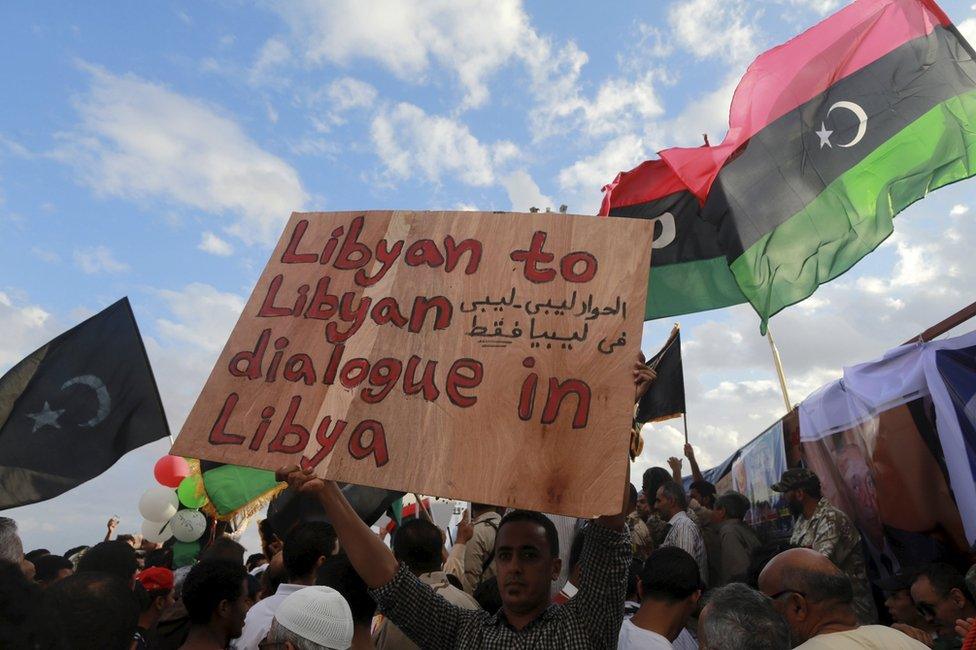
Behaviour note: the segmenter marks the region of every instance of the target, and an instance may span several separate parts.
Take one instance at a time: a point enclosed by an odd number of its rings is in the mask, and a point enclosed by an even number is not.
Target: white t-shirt
[[[631,620],[625,620],[620,631],[618,639],[618,650],[673,650],[673,646],[666,637],[654,632],[639,627],[633,624]]]
[[[279,585],[275,594],[260,601],[250,608],[246,615],[245,622],[241,636],[233,641],[232,645],[235,650],[258,650],[258,646],[264,639],[268,632],[277,609],[288,596],[305,587],[302,585],[284,583]]]
[[[793,650],[924,650],[927,646],[892,628],[879,625],[865,625],[853,630],[826,634],[815,636]]]

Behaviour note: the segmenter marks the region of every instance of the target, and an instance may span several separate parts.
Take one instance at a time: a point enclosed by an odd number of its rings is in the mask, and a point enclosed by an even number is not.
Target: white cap
[[[332,650],[346,650],[351,646],[354,629],[351,610],[348,604],[339,592],[331,588],[323,586],[311,586],[296,591],[283,600],[275,614],[278,624],[295,634],[316,644]]]

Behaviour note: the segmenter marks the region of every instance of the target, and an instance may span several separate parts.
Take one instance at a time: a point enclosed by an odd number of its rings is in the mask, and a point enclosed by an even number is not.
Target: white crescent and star
[[[107,388],[99,378],[93,375],[81,375],[68,380],[60,387],[62,391],[73,385],[82,384],[92,389],[98,402],[97,413],[90,419],[77,425],[80,427],[90,428],[95,426],[107,418],[111,410],[111,400]],[[61,429],[59,418],[65,413],[65,409],[51,409],[49,402],[45,401],[42,410],[26,415],[34,421],[32,429],[33,433],[46,426]]]
[[[867,114],[861,106],[853,102],[847,101],[838,101],[831,105],[827,112],[826,117],[830,116],[831,112],[838,108],[850,111],[858,120],[858,127],[854,137],[850,142],[837,144],[838,147],[845,148],[853,147],[861,141],[866,133],[868,118]],[[830,140],[830,136],[835,132],[826,128],[825,122],[821,122],[821,130],[815,132],[819,139],[820,149],[826,146],[832,149],[833,145]]]

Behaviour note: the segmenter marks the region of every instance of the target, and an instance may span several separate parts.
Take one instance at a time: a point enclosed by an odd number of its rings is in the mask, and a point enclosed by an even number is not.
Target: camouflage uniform
[[[809,548],[823,554],[851,579],[854,593],[854,607],[860,624],[874,624],[877,620],[877,614],[867,578],[865,561],[861,544],[861,535],[848,516],[821,497],[813,514],[809,519],[801,515],[795,523],[790,543],[796,546]],[[786,471],[780,482],[771,487],[774,491],[783,492],[813,484],[819,486],[819,478],[811,470],[794,468]]]
[[[640,559],[646,559],[655,547],[654,541],[652,539],[650,530],[645,522],[636,511],[627,516],[627,525],[630,531],[633,551],[635,556]]]

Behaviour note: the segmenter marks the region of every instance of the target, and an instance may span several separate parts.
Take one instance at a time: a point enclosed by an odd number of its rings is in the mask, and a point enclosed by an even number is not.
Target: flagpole
[[[688,436],[687,417],[686,413],[681,414],[683,418],[684,432],[684,440],[685,444],[688,444]]]
[[[766,337],[769,343],[774,365],[777,373],[784,401],[786,412],[789,413],[792,409],[791,403],[789,398],[786,379],[780,356],[771,332],[771,328],[767,326]]]

